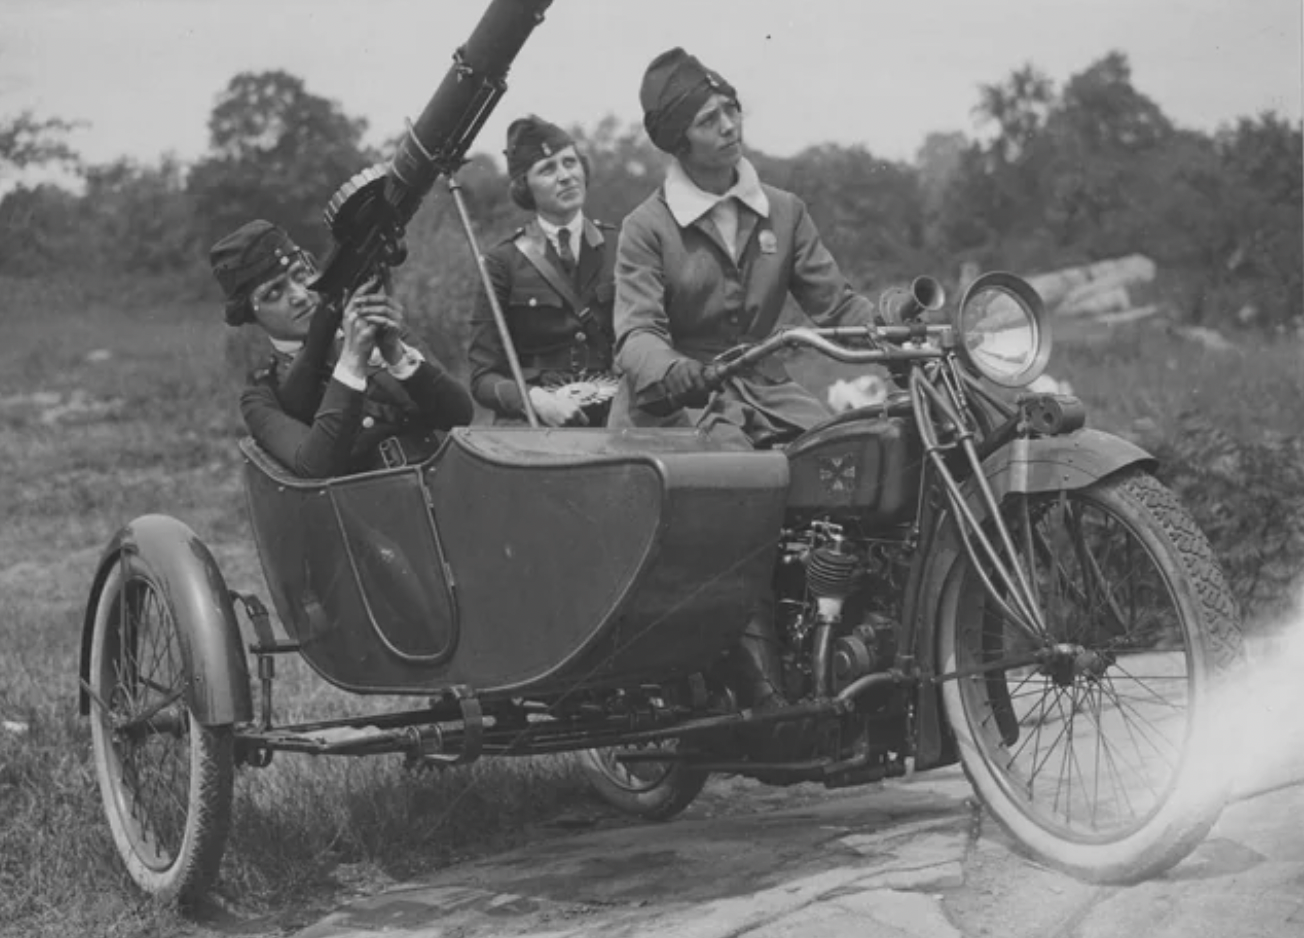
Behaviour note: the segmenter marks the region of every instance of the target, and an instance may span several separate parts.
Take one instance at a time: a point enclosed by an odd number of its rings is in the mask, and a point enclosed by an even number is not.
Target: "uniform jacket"
[[[763,361],[750,373],[730,381],[703,414],[689,414],[682,410],[662,419],[654,417],[634,404],[637,395],[655,392],[672,363],[686,356],[703,362],[740,343],[761,340],[774,330],[789,294],[818,326],[869,323],[874,306],[850,287],[820,237],[803,201],[791,193],[761,184],[770,206],[767,217],[742,204],[738,204],[737,262],[728,251],[708,214],[681,228],[670,210],[663,186],[626,217],[619,238],[614,316],[617,368],[625,376],[612,407],[611,426],[714,424],[723,422],[742,430],[753,443],[773,428],[806,428],[830,416],[824,406],[790,378],[777,357]]]
[[[241,412],[249,432],[260,445],[298,476],[324,478],[383,467],[381,444],[390,437],[400,440],[407,454],[430,455],[436,442],[431,434],[471,422],[472,406],[467,390],[438,365],[427,349],[420,349],[426,359],[408,379],[399,382],[383,366],[369,366],[366,391],[360,392],[330,377],[325,380],[310,423],[287,412],[278,395],[280,379],[293,363],[292,356],[276,353],[268,366],[254,373],[240,397]]]
[[[535,219],[490,250],[485,257],[486,268],[508,325],[526,382],[534,386],[551,374],[566,375],[582,372],[606,372],[612,369],[615,227],[586,218],[569,297],[552,282],[567,278],[555,251]],[[473,332],[468,354],[471,367],[471,392],[477,402],[493,411],[498,421],[520,419],[525,413],[490,306],[488,296],[481,292],[474,315]],[[539,266],[548,265],[547,275]]]

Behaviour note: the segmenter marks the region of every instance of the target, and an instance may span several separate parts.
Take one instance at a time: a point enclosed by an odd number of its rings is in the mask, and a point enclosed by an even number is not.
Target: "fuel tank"
[[[786,447],[790,468],[787,510],[789,522],[798,522],[817,515],[859,522],[866,525],[893,525],[908,519],[916,511],[923,457],[921,441],[905,420],[893,417],[877,417],[853,411],[812,429]]]

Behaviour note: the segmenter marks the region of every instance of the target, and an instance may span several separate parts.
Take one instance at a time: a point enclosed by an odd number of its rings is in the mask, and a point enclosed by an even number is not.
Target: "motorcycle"
[[[647,819],[669,819],[691,804],[712,773],[730,773],[774,784],[860,785],[961,763],[979,801],[1031,856],[1093,882],[1120,883],[1151,877],[1183,859],[1211,828],[1229,795],[1226,753],[1232,731],[1210,703],[1244,658],[1238,613],[1206,540],[1137,446],[1085,425],[1085,408],[1072,396],[1020,393],[1047,364],[1051,337],[1039,296],[1021,278],[1000,271],[980,276],[946,315],[941,285],[926,276],[886,299],[884,321],[870,326],[786,329],[720,357],[708,371],[717,384],[786,348],[889,370],[894,389],[882,403],[847,412],[772,448],[739,453],[695,431],[459,427],[425,462],[328,480],[295,478],[250,440],[240,442],[252,530],[281,631],[258,596],[230,589],[209,549],[182,521],[159,514],[133,519],[108,544],[95,575],[84,618],[80,706],[91,726],[94,762],[115,844],[137,885],[158,897],[191,899],[215,877],[231,818],[234,771],[265,767],[277,752],[353,756],[400,752],[412,766],[452,768],[482,757],[577,752],[597,792],[615,807]],[[352,693],[410,697],[409,709],[290,724],[275,721],[276,657],[297,653],[325,680]],[[745,706],[730,658],[759,595],[774,596],[784,703],[764,708]]]

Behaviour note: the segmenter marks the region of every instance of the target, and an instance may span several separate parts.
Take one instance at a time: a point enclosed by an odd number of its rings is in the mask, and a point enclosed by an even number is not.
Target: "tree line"
[[[929,134],[911,163],[879,159],[862,146],[819,144],[785,159],[752,152],[762,178],[802,197],[851,281],[870,294],[923,273],[952,277],[962,262],[1029,273],[1140,251],[1158,262],[1170,311],[1188,321],[1220,326],[1237,320],[1278,327],[1302,322],[1304,235],[1301,127],[1271,113],[1243,117],[1211,134],[1179,128],[1134,84],[1126,55],[1112,51],[1058,87],[1033,65],[1024,65],[999,82],[979,87],[974,138],[958,132]],[[209,151],[190,165],[170,157],[150,166],[129,160],[87,166],[67,143],[71,124],[28,114],[0,120],[0,179],[28,165],[61,164],[84,181],[80,193],[50,184],[12,187],[0,201],[0,275],[41,277],[73,269],[100,275],[201,277],[208,244],[247,219],[264,216],[285,226],[301,243],[323,251],[329,244],[320,214],[332,192],[354,172],[385,159],[391,148],[366,146],[367,122],[308,90],[301,79],[283,71],[236,74],[218,96],[208,121]],[[473,266],[447,197],[431,195],[408,230],[413,259],[401,274],[411,297],[443,308],[460,336],[476,285]],[[664,160],[639,127],[608,118],[591,128],[571,128],[593,166],[589,211],[615,224],[658,184]],[[479,151],[458,175],[485,243],[510,232],[522,219],[507,197],[507,181],[497,162]],[[479,140],[479,148],[498,149],[499,141]]]

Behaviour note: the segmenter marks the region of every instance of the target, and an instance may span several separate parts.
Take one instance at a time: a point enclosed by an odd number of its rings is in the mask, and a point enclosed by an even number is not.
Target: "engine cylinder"
[[[807,563],[807,585],[812,595],[818,599],[845,599],[851,592],[858,560],[855,556],[842,553],[830,547],[819,547],[810,552]]]

